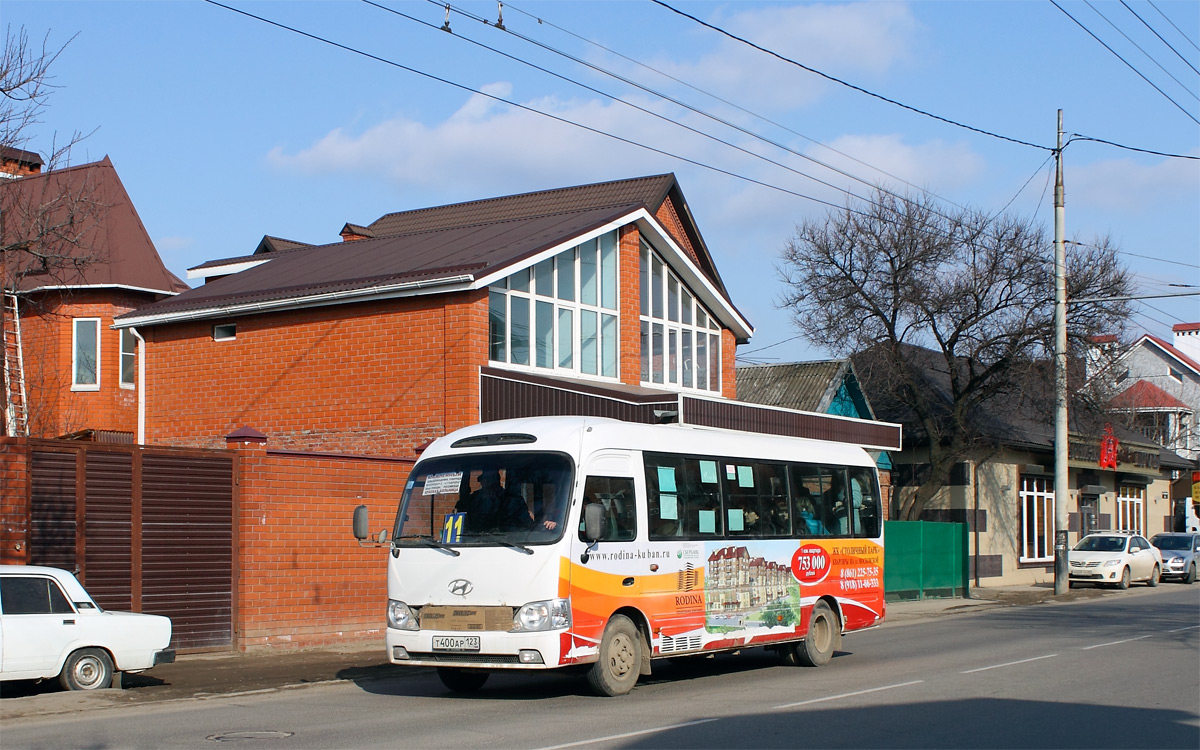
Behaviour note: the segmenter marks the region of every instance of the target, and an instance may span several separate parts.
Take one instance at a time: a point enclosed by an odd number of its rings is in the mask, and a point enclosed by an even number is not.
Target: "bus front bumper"
[[[392,664],[419,666],[442,666],[483,669],[547,669],[561,666],[564,662],[560,661],[565,633],[561,630],[527,633],[489,631],[471,632],[425,630],[411,631],[388,628],[386,632],[387,655]]]

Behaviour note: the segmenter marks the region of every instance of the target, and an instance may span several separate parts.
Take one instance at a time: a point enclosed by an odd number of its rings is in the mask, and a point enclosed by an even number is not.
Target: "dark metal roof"
[[[599,208],[523,219],[442,229],[397,236],[342,242],[287,251],[267,263],[216,280],[171,299],[155,303],[120,318],[139,318],[182,313],[214,307],[281,301],[312,295],[361,292],[383,285],[420,281],[435,283],[468,275],[477,279],[628,214],[627,206]]]
[[[829,360],[768,365],[740,366],[736,369],[737,389],[737,400],[747,402],[812,412],[826,412],[850,366],[846,360]]]
[[[6,273],[18,276],[17,286],[21,292],[44,288],[91,286],[124,286],[164,293],[183,292],[188,285],[169,271],[162,262],[109,158],[105,157],[102,161],[15,179],[0,180],[0,210],[4,216],[2,241],[5,245],[26,240],[55,244],[46,250],[68,256],[47,273],[30,266],[31,254],[11,253],[13,266],[5,269]],[[48,225],[63,227],[60,231],[47,234],[43,229]],[[66,236],[67,241],[55,241],[55,234]]]
[[[146,324],[221,307],[236,309],[243,305],[284,304],[313,296],[366,294],[380,287],[419,281],[427,285],[462,282],[465,275],[473,281],[503,270],[548,249],[646,208],[652,215],[670,195],[682,214],[688,215],[673,174],[668,174],[523,194],[390,214],[379,219],[368,228],[376,237],[316,246],[288,248],[277,242],[269,262],[218,279],[173,298],[140,309],[118,319]],[[728,302],[728,297],[706,251],[701,246],[702,268]],[[197,269],[254,260],[255,256],[205,263]],[[686,227],[694,246],[698,235],[694,227]]]

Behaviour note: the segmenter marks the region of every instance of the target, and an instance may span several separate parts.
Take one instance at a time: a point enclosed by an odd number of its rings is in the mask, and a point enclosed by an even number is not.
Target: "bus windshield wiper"
[[[521,544],[507,541],[498,537],[500,533],[492,532],[485,535],[480,535],[488,537],[492,541],[499,545],[517,550],[525,554],[530,555],[534,554],[533,550]]]
[[[450,554],[456,557],[461,554],[459,551],[438,541],[433,536],[422,534],[414,534],[410,535],[404,535],[397,537],[394,541],[414,539],[419,541],[429,546]]]

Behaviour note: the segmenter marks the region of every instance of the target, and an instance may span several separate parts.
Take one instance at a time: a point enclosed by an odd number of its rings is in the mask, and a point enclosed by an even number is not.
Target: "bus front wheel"
[[[598,695],[611,697],[626,694],[633,688],[641,672],[642,652],[639,633],[631,620],[623,615],[615,615],[605,629],[599,648],[599,658],[586,675],[590,686]]]
[[[449,667],[438,667],[438,676],[446,687],[455,692],[472,692],[481,688],[486,682],[490,676],[487,671]]]
[[[825,602],[817,602],[813,607],[810,619],[808,633],[803,641],[794,645],[785,652],[785,659],[789,664],[813,667],[825,665],[830,661],[840,639],[840,630],[836,616]]]

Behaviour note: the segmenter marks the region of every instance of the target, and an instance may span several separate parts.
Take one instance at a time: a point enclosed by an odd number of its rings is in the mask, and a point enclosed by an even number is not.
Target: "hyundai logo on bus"
[[[464,597],[473,590],[473,585],[470,581],[463,579],[455,579],[449,583],[448,589],[451,594]]]

